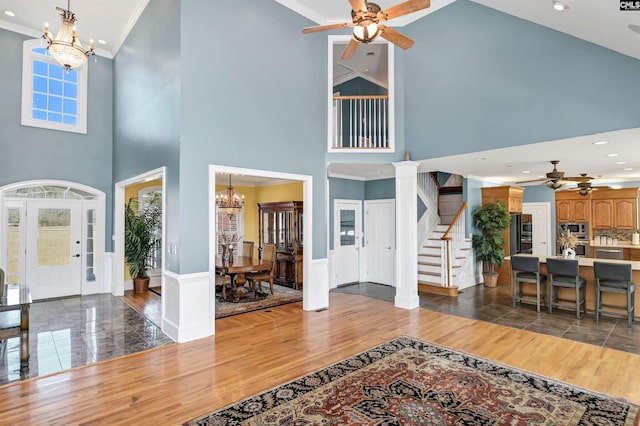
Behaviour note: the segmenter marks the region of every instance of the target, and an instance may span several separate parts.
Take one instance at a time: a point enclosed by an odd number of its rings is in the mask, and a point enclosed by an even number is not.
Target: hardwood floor
[[[330,310],[305,312],[298,303],[216,320],[216,336],[182,344],[176,344],[48,376],[0,387],[0,414],[3,424],[30,424],[177,425],[196,416],[297,377],[403,334],[434,342],[580,386],[640,403],[640,356],[623,352],[472,319],[457,317],[424,309],[405,310],[394,307],[391,303],[358,295],[330,293]]]

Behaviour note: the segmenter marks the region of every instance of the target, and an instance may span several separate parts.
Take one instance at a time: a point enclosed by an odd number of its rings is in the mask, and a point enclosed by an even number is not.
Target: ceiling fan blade
[[[345,28],[353,26],[353,22],[344,22],[346,23],[333,24],[318,26],[304,28],[302,31],[305,34],[328,30]]]
[[[359,42],[352,38],[349,43],[344,50],[342,54],[341,59],[345,60],[351,58],[354,54],[359,44]]]
[[[396,45],[405,50],[413,46],[414,41],[393,29],[382,25],[379,26],[381,31],[380,36]]]
[[[430,7],[430,0],[410,0],[405,2],[404,2],[388,8],[382,11],[383,15],[386,15],[386,20],[388,20],[414,12]]]
[[[357,11],[367,11],[366,3],[365,0],[349,0],[350,5],[351,3],[352,10]]]
[[[580,182],[586,182],[594,178],[587,176],[581,176],[575,177],[575,176],[573,177],[564,177],[563,180],[573,181]]]
[[[533,179],[535,180],[531,180],[515,182],[515,184],[531,183],[536,182],[541,182],[539,183],[545,182],[548,180],[546,179]]]

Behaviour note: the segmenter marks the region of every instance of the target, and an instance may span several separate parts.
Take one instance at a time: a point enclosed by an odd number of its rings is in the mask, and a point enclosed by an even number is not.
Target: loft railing
[[[332,149],[389,149],[388,96],[383,94],[378,96],[334,96]]]
[[[465,240],[465,217],[463,213],[469,203],[464,202],[451,224],[444,234],[441,238],[446,244],[442,244],[443,255],[441,259],[444,259],[443,272],[446,271],[443,275],[443,285],[450,288],[452,284],[453,269],[453,265],[457,255],[459,254]]]

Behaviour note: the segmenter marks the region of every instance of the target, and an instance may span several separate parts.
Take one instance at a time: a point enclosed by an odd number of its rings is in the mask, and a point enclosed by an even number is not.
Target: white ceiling
[[[588,173],[594,177],[623,177],[640,180],[640,151],[632,149],[634,142],[640,139],[640,129],[618,132],[500,150],[422,161],[421,170],[439,170],[507,183],[528,179],[521,171],[530,169],[531,180],[551,170],[550,160],[560,160],[559,169],[569,175]],[[619,0],[563,0],[570,8],[560,13],[552,8],[551,0],[471,0],[478,3],[600,45],[640,60],[640,34],[630,30],[627,25],[640,25],[640,12],[619,11]],[[91,37],[96,41],[96,53],[111,58],[115,55],[149,0],[74,0],[70,5],[78,20],[76,24],[82,43],[86,45]],[[60,23],[59,13],[54,7],[68,7],[65,0],[0,0],[0,28],[6,29],[36,37],[41,37],[44,22],[48,22],[51,30],[55,35]],[[348,0],[275,0],[317,23],[322,24],[350,21],[350,6]],[[329,170],[331,175],[341,175],[370,179],[393,176],[392,165],[366,164],[362,165],[332,164]],[[388,26],[399,27],[426,16],[456,0],[431,0],[431,8],[389,21]],[[383,10],[403,0],[377,0]],[[634,167],[632,174],[621,171],[622,166],[616,165],[614,160],[629,162],[623,167]],[[616,159],[604,157],[604,151],[617,152],[621,155]],[[610,144],[596,147],[591,142],[602,139],[608,140]],[[17,15],[10,17],[2,13],[7,9]],[[105,46],[97,44],[98,39],[106,40]],[[487,160],[476,160],[482,156]]]

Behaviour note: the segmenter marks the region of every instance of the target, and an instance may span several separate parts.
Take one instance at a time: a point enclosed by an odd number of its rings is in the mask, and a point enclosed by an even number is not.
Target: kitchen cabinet
[[[628,260],[633,261],[640,261],[640,248],[636,249],[632,248],[633,249],[629,249],[629,253]]]
[[[303,201],[287,201],[285,202],[258,203],[259,211],[259,240],[260,247],[267,243],[272,243],[276,245],[276,268],[273,279],[276,283],[296,288],[301,288],[303,276]]]
[[[482,188],[482,204],[484,205],[490,202],[498,201],[507,206],[509,213],[522,213],[522,201],[524,188],[513,186],[500,186],[498,187],[488,187]],[[511,281],[511,272],[509,264],[505,262],[501,265],[495,267],[498,274],[498,285],[510,285]],[[510,234],[508,226],[503,234],[504,240],[503,247],[507,256],[509,254],[510,242]]]
[[[483,205],[496,200],[507,206],[509,213],[522,213],[522,203],[524,188],[513,186],[501,186],[497,187],[488,187],[482,188],[482,203]]]
[[[590,218],[590,212],[591,200],[586,198],[578,199],[561,199],[560,197],[564,195],[556,193],[556,222],[589,222]],[[575,194],[567,194],[575,196],[576,192],[571,190]]]
[[[619,229],[636,230],[638,227],[638,188],[625,188],[621,189],[606,189],[597,191],[592,194],[592,228],[597,229]]]

